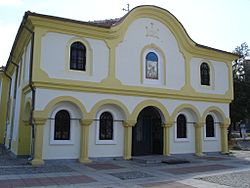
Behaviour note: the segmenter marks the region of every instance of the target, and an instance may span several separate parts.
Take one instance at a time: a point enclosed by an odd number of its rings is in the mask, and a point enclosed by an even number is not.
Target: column
[[[229,124],[227,123],[222,123],[220,124],[221,132],[221,152],[222,154],[226,154],[229,153],[228,148],[228,130],[227,130],[229,126]]]
[[[82,163],[89,163],[92,161],[90,160],[89,160],[88,156],[88,152],[89,136],[89,128],[93,121],[94,120],[87,119],[83,119],[85,120],[80,120],[81,126],[81,134],[80,151],[80,157],[79,162]]]
[[[168,156],[170,156],[170,128],[172,127],[173,123],[174,122],[168,122],[165,124],[163,124],[163,155]]]
[[[202,138],[201,133],[202,129],[201,128],[203,127],[204,123],[200,122],[196,122],[198,123],[194,123],[195,131],[195,155],[200,156],[202,156],[203,155],[202,150]]]
[[[44,162],[42,158],[43,146],[43,139],[44,125],[46,121],[47,120],[41,120],[37,121],[36,119],[35,124],[35,136],[34,153],[33,160],[31,162],[32,165],[35,166],[39,166],[44,164]]]
[[[124,130],[124,158],[125,160],[129,160],[133,157],[131,157],[132,151],[132,128],[136,123],[136,121],[132,120],[128,120],[123,122]]]

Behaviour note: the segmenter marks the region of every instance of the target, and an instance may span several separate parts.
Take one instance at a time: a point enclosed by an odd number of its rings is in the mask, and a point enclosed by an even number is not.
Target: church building
[[[6,66],[0,69],[0,142],[16,156],[32,156],[32,165],[43,165],[45,160],[54,159],[76,159],[83,163],[91,162],[94,158],[113,157],[121,157],[128,160],[135,156],[152,155],[168,155],[190,153],[200,156],[209,152],[215,152],[228,153],[227,134],[227,129],[230,123],[229,110],[229,105],[233,98],[232,61],[238,57],[234,54],[198,44],[191,39],[181,23],[167,10],[154,6],[138,6],[119,19],[88,22],[79,21],[29,12],[25,13],[17,34]]]

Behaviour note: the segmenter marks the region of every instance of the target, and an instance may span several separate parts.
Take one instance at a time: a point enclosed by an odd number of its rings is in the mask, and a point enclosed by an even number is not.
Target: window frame
[[[72,113],[73,114],[70,109],[64,107],[60,107],[56,109],[55,109],[52,114],[51,116],[50,131],[50,142],[48,142],[52,145],[70,145],[74,144],[73,131],[74,131],[73,129],[72,122],[71,118],[73,117]],[[69,140],[56,140],[54,139],[55,125],[55,120],[56,114],[60,111],[62,110],[66,110],[69,114],[70,118],[70,131],[69,136],[70,136]]]
[[[200,71],[199,70],[200,74],[200,85],[202,86],[211,87],[211,67],[208,62],[203,61],[200,65],[199,67]],[[202,71],[202,65],[204,65],[208,68],[207,72],[208,70],[208,84],[204,83],[203,83],[205,78],[203,77],[205,76],[207,76],[202,73],[205,71]]]
[[[189,135],[188,124],[188,120],[187,115],[183,113],[179,113],[179,115],[178,113],[176,117],[175,128],[175,141],[180,142],[188,142],[189,140]],[[177,131],[178,126],[177,125],[178,121],[177,120],[180,115],[183,115],[185,117],[186,123],[186,137],[184,138],[178,138]]]
[[[218,134],[218,129],[217,131],[218,127],[217,125],[216,127],[216,122],[217,120],[214,114],[210,113],[206,115],[206,119],[208,115],[211,115],[214,121],[214,137],[207,137],[206,132],[206,120],[205,122],[203,130],[205,131],[203,131],[204,135],[204,140],[206,141],[210,141],[208,140],[213,141],[219,139],[217,138]]]
[[[96,125],[96,144],[99,145],[113,145],[117,144],[117,122],[114,121],[118,118],[117,117],[116,112],[110,109],[109,109],[106,108],[101,110],[97,113],[96,118],[97,118]],[[107,112],[111,114],[113,118],[113,139],[111,140],[103,140],[99,139],[100,125],[100,116],[105,112]]]
[[[70,70],[86,72],[87,68],[86,65],[87,67],[87,49],[85,44],[80,41],[75,41],[71,43],[70,48],[69,62],[70,64],[69,66]],[[79,55],[80,57],[79,53],[83,50],[82,59],[83,62],[78,62],[80,58]],[[72,47],[75,43],[75,45],[79,45],[81,44],[83,49],[80,49],[80,47]],[[73,49],[71,48],[75,48],[74,50],[76,51],[74,51],[76,54],[74,59],[73,57],[73,52],[72,54]],[[81,70],[80,65],[84,66],[83,67]],[[73,60],[77,62],[72,62]],[[75,67],[72,66],[75,64]]]

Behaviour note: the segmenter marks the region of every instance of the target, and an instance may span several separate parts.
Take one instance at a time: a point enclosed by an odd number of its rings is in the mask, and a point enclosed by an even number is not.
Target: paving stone
[[[131,179],[146,178],[153,177],[155,176],[139,171],[128,171],[128,172],[112,173],[109,174],[111,175],[118,178],[122,180],[127,180]]]

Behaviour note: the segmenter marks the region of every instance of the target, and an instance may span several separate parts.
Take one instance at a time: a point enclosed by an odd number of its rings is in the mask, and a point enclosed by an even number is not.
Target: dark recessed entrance
[[[140,113],[137,119],[137,122],[135,126],[132,131],[132,155],[134,156],[147,155],[158,154],[162,154],[163,152],[163,134],[162,125],[161,127],[162,121],[159,112],[153,107],[145,107]]]

